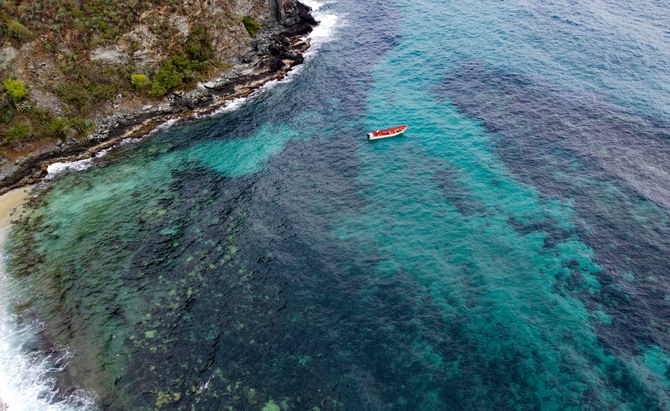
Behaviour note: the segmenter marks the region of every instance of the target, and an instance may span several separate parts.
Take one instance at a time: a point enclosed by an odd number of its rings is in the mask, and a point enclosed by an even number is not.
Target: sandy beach
[[[11,227],[12,220],[20,211],[22,203],[27,197],[32,187],[25,187],[10,191],[0,196],[0,250],[4,249],[8,233]]]

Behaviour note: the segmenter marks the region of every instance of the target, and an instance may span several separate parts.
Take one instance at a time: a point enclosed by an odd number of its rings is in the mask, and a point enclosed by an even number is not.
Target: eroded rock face
[[[49,92],[42,89],[33,89],[31,92],[31,96],[37,107],[41,109],[49,111],[53,113],[58,116],[61,116],[65,114],[65,109],[64,105],[60,99],[55,95]]]
[[[178,31],[182,38],[182,39],[186,39],[190,31],[190,25],[187,17],[183,15],[173,14],[170,18],[170,22]]]
[[[310,9],[296,0],[182,0],[176,4],[152,6],[130,20],[128,27],[123,27],[120,35],[114,40],[101,45],[100,41],[86,40],[82,33],[70,27],[54,38],[46,32],[36,33],[36,39],[23,45],[20,50],[10,45],[0,48],[0,71],[11,71],[13,75],[22,75],[14,68],[35,66],[37,71],[24,80],[32,89],[41,88],[51,93],[64,80],[56,68],[65,60],[80,59],[79,64],[85,64],[89,61],[106,65],[118,65],[131,68],[135,72],[149,72],[155,70],[187,37],[194,24],[201,23],[207,27],[214,52],[213,60],[221,67],[259,60],[250,56],[271,54],[272,35],[280,33],[287,35],[305,34],[311,30],[310,24],[317,24],[309,13]],[[256,37],[252,37],[246,30],[242,22],[244,16],[249,16],[261,24],[261,29]],[[81,47],[86,41],[90,42],[90,49],[82,52]],[[49,69],[39,70],[44,61]]]
[[[298,1],[288,0],[274,0],[277,1],[282,1],[282,7],[283,13],[281,17],[281,24],[285,27],[287,32],[291,35],[304,35],[309,33],[316,24],[318,24],[311,14],[311,8]]]
[[[0,69],[6,69],[9,65],[18,55],[18,51],[14,47],[10,46],[4,46],[0,51]]]
[[[127,62],[128,58],[128,54],[122,50],[120,46],[113,46],[111,47],[101,47],[96,49],[92,51],[90,57],[91,61],[98,61],[103,63],[114,64],[123,64]]]
[[[167,55],[166,50],[161,50],[158,46],[158,40],[156,36],[147,25],[141,24],[134,27],[120,38],[118,42],[119,46],[131,53],[132,63],[137,69],[137,71],[145,71],[153,67],[157,66],[160,61],[164,59]]]

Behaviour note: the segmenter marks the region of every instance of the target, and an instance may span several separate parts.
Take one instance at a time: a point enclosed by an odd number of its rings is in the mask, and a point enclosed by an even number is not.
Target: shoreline
[[[208,88],[199,88],[188,93],[178,94],[194,104],[190,106],[171,103],[168,107],[156,106],[157,113],[140,111],[136,119],[106,129],[109,131],[101,133],[106,139],[88,139],[65,149],[72,153],[64,153],[59,149],[25,160],[27,171],[13,174],[19,177],[12,184],[6,184],[6,180],[1,182],[0,194],[0,286],[10,278],[5,263],[7,254],[5,249],[13,226],[17,223],[36,188],[36,184],[46,179],[48,165],[63,162],[70,162],[95,158],[99,153],[119,147],[124,141],[135,139],[143,139],[150,136],[168,122],[176,121],[183,125],[197,121],[203,117],[212,115],[236,100],[248,97],[271,82],[283,80],[297,66],[304,62],[303,54],[310,46],[310,39],[294,36],[292,42],[301,46],[299,58],[283,61],[283,67],[275,71],[265,67],[265,71],[249,73],[235,79],[234,84],[227,82]],[[25,379],[11,371],[9,380],[0,376],[0,411],[10,410],[18,404],[21,397],[27,394],[24,386],[20,385]],[[43,372],[21,356],[21,348],[10,341],[0,345],[0,360],[16,361],[31,372]],[[9,327],[3,322],[10,321],[9,306],[0,308],[0,319],[3,330],[12,338],[20,337],[25,330]],[[41,386],[37,389],[52,390],[52,386]],[[44,405],[38,398],[36,405],[40,406]],[[4,361],[0,361],[0,366],[6,365]],[[226,91],[219,91],[222,87],[226,87]]]
[[[81,140],[57,141],[33,151],[14,162],[0,165],[0,249],[3,253],[0,257],[0,280],[8,280],[1,288],[10,293],[13,286],[5,265],[7,254],[5,250],[11,231],[26,212],[32,199],[47,184],[53,168],[48,170],[50,165],[85,160],[95,160],[127,143],[144,139],[173,124],[188,124],[206,117],[221,115],[236,108],[240,103],[252,100],[283,80],[288,81],[301,70],[296,69],[314,54],[307,51],[318,49],[319,40],[311,41],[324,36],[322,32],[310,34],[320,23],[312,17],[310,8],[301,4],[300,11],[310,10],[307,15],[302,14],[283,27],[258,40],[276,47],[268,52],[259,52],[254,57],[223,72],[214,73],[209,81],[203,80],[190,90],[173,92],[161,100],[133,110],[118,111],[104,117],[94,118],[97,128],[92,134]],[[51,395],[65,395],[56,402],[60,405],[92,406],[96,400],[95,388],[77,388],[74,394],[68,392],[73,387],[61,386],[62,381],[54,381],[47,374],[51,368],[43,369],[43,363],[34,364],[32,358],[25,357],[22,344],[28,339],[42,339],[31,327],[16,326],[11,304],[7,301],[7,307],[0,306],[1,325],[6,337],[0,343],[0,367],[7,369],[0,377],[0,411],[12,409],[27,400],[37,408],[49,408],[44,401],[52,401]],[[45,398],[42,393],[49,393]]]
[[[5,280],[7,275],[5,263],[5,248],[12,225],[15,223],[15,217],[22,212],[23,206],[29,197],[32,187],[29,186],[15,189],[0,195],[0,281]],[[11,388],[4,384],[9,382],[0,380],[0,411],[8,410],[12,403],[17,401],[12,397]],[[13,348],[3,344],[1,354],[4,359],[6,353],[10,355]],[[0,307],[0,313],[5,314],[5,307]],[[4,322],[4,318],[0,318],[0,321]]]
[[[260,55],[251,63],[238,65],[223,75],[210,81],[198,83],[194,89],[187,91],[175,91],[155,105],[147,105],[140,109],[127,112],[120,112],[97,121],[97,130],[85,139],[53,145],[36,151],[0,170],[0,195],[23,187],[41,182],[47,175],[47,169],[51,164],[84,160],[93,158],[103,151],[113,149],[128,139],[143,139],[166,123],[177,121],[183,124],[196,121],[203,116],[212,115],[232,101],[249,96],[270,82],[284,79],[295,67],[305,63],[304,54],[312,46],[308,34],[319,23],[310,15],[311,20],[304,18],[301,22],[300,28],[292,33],[286,32],[274,35],[274,41],[282,47],[277,55]]]

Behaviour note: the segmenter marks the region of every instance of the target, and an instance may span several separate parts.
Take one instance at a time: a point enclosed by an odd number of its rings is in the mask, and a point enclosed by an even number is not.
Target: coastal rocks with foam
[[[158,104],[152,104],[124,110],[120,100],[108,104],[115,109],[111,115],[104,110],[92,118],[96,131],[83,140],[72,138],[45,143],[14,162],[6,161],[0,163],[0,192],[13,188],[37,182],[47,174],[48,165],[56,161],[76,161],[91,157],[102,150],[106,150],[125,139],[146,134],[167,121],[215,111],[231,100],[247,96],[267,82],[280,79],[295,66],[303,62],[302,54],[309,48],[309,40],[303,37],[318,23],[310,14],[310,8],[294,0],[271,0],[275,16],[266,22],[266,26],[251,43],[251,48],[242,47],[238,63],[217,77],[189,91],[178,91],[170,94]],[[113,56],[106,50],[100,50],[95,56],[118,58],[115,47]]]
[[[300,2],[295,2],[284,0],[279,8],[279,19],[285,28],[284,32],[290,36],[297,35],[305,35],[311,32],[313,26],[317,25],[317,22],[311,14],[312,9],[308,6]],[[275,0],[275,4],[279,5],[279,0]]]

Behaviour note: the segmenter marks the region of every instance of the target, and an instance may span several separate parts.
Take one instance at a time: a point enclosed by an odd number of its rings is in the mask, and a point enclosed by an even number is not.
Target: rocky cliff
[[[0,189],[32,181],[44,174],[44,161],[55,157],[78,156],[97,145],[133,133],[139,133],[171,116],[181,115],[199,107],[205,107],[227,96],[245,95],[265,81],[277,77],[294,65],[302,62],[302,53],[309,45],[298,37],[307,34],[316,23],[307,7],[295,0],[155,0],[142,2],[137,0],[87,0],[10,1],[0,0],[0,79],[2,83],[0,98]]]

